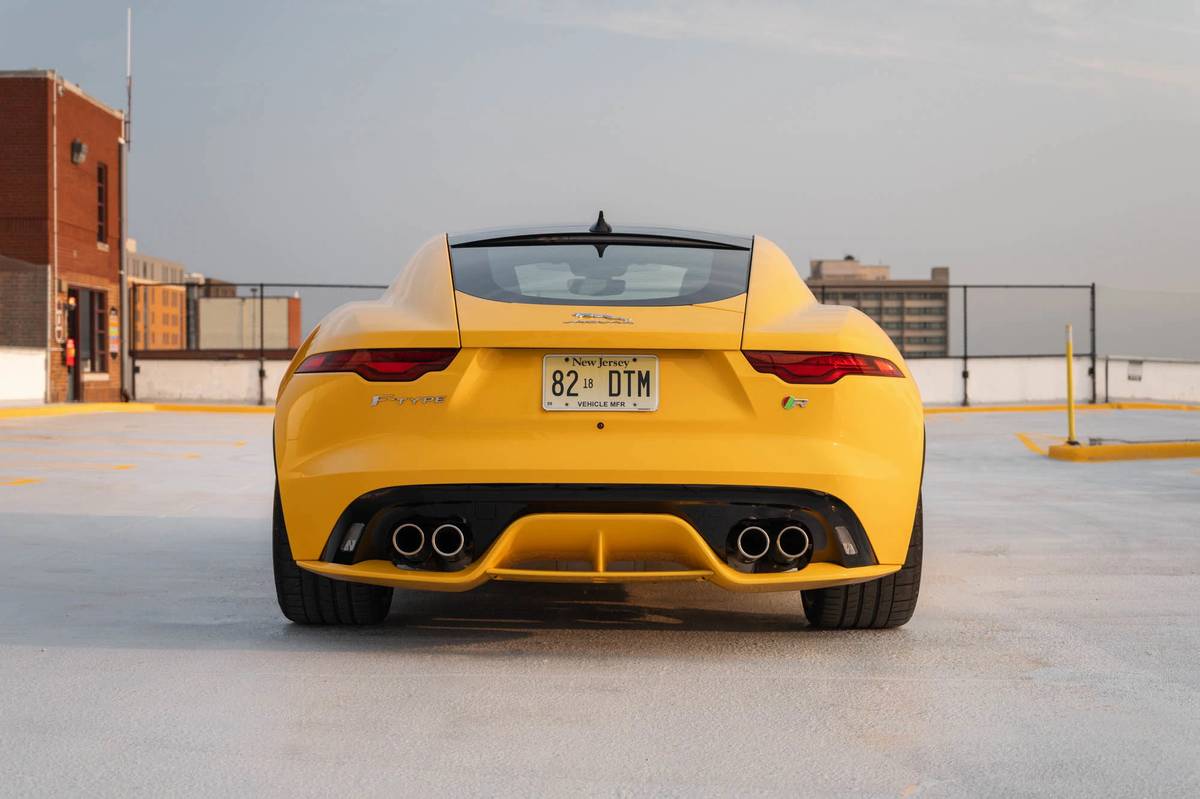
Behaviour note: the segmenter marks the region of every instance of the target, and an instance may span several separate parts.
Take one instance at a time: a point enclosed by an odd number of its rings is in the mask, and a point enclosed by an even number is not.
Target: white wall
[[[257,360],[163,360],[137,359],[140,370],[136,377],[136,398],[143,401],[194,401],[257,404],[259,395]],[[1052,402],[1064,402],[1066,394],[1065,360],[1061,356],[1012,358],[977,358],[968,360],[970,405]],[[1141,381],[1127,380],[1130,358],[1108,360],[1108,392],[1105,388],[1106,359],[1098,359],[1097,400],[1149,400],[1200,403],[1200,363],[1177,361],[1143,361]],[[913,359],[907,363],[926,405],[961,405],[963,397],[962,358]],[[1090,363],[1088,356],[1075,358],[1075,391],[1077,402],[1088,402],[1092,395],[1092,382],[1087,373]],[[265,400],[272,404],[288,362],[281,360],[266,361]],[[38,371],[38,400],[44,384],[44,371]],[[44,354],[35,350],[40,359],[38,368],[44,370]]]
[[[1061,402],[1066,400],[1066,357],[1043,358],[982,358],[969,360],[968,396],[970,404]],[[1088,372],[1090,358],[1076,356],[1074,371],[1075,400],[1084,402],[1090,401],[1092,394],[1092,382]]]
[[[1101,397],[1107,397],[1113,401],[1126,400],[1150,400],[1188,402],[1193,403],[1200,402],[1200,363],[1174,360],[1153,360],[1111,357],[1102,359],[1099,366],[1101,380],[1100,391]],[[1129,379],[1136,376],[1139,362],[1142,379]]]
[[[146,359],[138,358],[137,363],[139,370],[135,377],[136,399],[140,401],[189,401],[257,404],[259,399],[258,360],[204,360]],[[266,376],[263,386],[266,404],[273,404],[280,382],[289,362],[280,360],[267,360],[264,365]]]
[[[1066,397],[1066,370],[1064,356],[1032,357],[972,358],[968,360],[968,402],[973,405],[1063,402]],[[1113,360],[1109,373],[1111,399],[1140,399],[1200,403],[1200,363],[1146,361],[1142,382],[1123,382],[1125,364]],[[907,364],[927,405],[961,405],[963,400],[962,358],[937,358],[933,359],[911,359]],[[1089,402],[1092,396],[1092,378],[1088,375],[1090,356],[1075,357],[1075,397],[1078,402]],[[1098,359],[1097,401],[1106,401],[1104,380],[1105,360]],[[1122,382],[1116,380],[1119,371]]]
[[[924,404],[961,404],[963,396],[962,363],[961,359],[943,358],[926,358],[907,360],[908,369],[917,383]]]
[[[46,349],[39,348],[0,347],[0,402],[27,403],[44,403],[46,386]]]

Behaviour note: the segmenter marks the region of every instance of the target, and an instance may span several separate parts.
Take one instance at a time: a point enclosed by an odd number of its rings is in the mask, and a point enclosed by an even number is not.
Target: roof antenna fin
[[[612,227],[605,220],[603,210],[600,210],[597,220],[589,229],[589,232],[600,234],[608,234],[612,232]]]

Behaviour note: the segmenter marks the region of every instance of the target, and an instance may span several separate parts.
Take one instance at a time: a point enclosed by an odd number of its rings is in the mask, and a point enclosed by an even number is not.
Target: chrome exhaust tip
[[[797,561],[808,553],[812,545],[810,535],[804,527],[797,525],[787,525],[782,528],[776,536],[772,550],[772,559],[781,564],[787,565]]]
[[[745,562],[752,563],[760,559],[768,553],[771,545],[770,537],[763,528],[755,525],[750,525],[739,531],[735,539],[735,548],[739,557]]]
[[[425,552],[426,538],[424,530],[417,524],[409,522],[400,524],[392,532],[392,547],[401,556],[408,559],[417,559]]]
[[[462,556],[466,546],[466,537],[464,532],[458,525],[451,523],[444,523],[436,528],[431,535],[432,548],[437,555],[447,560],[452,560]]]

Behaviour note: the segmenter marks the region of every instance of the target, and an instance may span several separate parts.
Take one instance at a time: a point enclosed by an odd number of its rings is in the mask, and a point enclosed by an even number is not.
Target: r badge
[[[808,399],[799,398],[791,396],[786,396],[782,402],[783,409],[790,410],[798,407],[802,409],[807,407]]]

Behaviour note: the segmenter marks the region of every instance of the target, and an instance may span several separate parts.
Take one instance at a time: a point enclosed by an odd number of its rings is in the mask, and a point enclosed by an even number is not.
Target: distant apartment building
[[[188,279],[195,283],[196,287],[193,293],[198,297],[223,297],[232,298],[238,296],[238,286],[230,282],[193,273]]]
[[[299,347],[301,339],[301,301],[299,297],[274,297],[200,296],[195,301],[197,318],[198,348],[202,350],[256,350],[260,348],[267,350],[293,350]]]
[[[124,114],[91,97],[52,70],[0,71],[0,255],[5,257],[2,315],[24,321],[16,346],[43,351],[44,399],[53,402],[72,400],[113,401],[121,399],[121,347],[120,244],[123,235],[121,169]]]
[[[259,350],[261,335],[263,350],[297,349],[301,338],[301,302],[299,297],[277,297],[239,296],[239,287],[234,283],[189,272],[183,264],[139,253],[134,241],[127,256],[133,322],[134,350]]]
[[[138,252],[136,242],[127,240],[126,270],[129,293],[130,325],[130,346],[133,351],[182,349],[187,347],[187,292],[184,283],[187,276],[185,267],[179,263]]]
[[[841,259],[809,261],[811,273],[807,283],[819,300],[825,303],[851,306],[862,310],[885,330],[906,357],[936,357],[948,355],[949,267],[934,267],[928,280],[890,279],[890,266],[863,264],[850,254]]]

